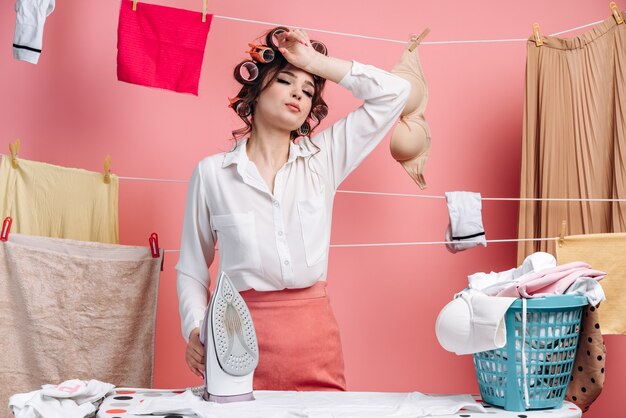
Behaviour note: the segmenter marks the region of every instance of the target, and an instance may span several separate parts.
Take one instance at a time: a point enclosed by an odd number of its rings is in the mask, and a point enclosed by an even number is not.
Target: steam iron
[[[216,288],[212,296],[203,321],[200,328],[200,340],[205,346],[205,389],[203,395],[204,400],[221,403],[254,400],[253,391],[253,374],[258,363],[259,353],[257,339],[251,316],[246,304],[225,272],[221,272],[216,283]]]

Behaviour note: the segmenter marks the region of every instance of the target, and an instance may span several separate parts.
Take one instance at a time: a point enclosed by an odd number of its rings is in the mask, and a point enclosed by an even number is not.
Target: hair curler
[[[250,50],[246,51],[246,53],[249,53],[252,59],[257,62],[263,63],[263,64],[271,62],[275,58],[275,54],[274,50],[270,47],[263,45],[258,45],[249,43]]]

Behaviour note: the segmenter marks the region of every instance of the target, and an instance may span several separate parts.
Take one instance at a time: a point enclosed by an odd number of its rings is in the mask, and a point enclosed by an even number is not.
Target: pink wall
[[[121,83],[116,80],[116,33],[119,1],[62,0],[46,24],[43,55],[37,66],[13,60],[10,52],[15,17],[12,1],[0,1],[0,146],[0,151],[8,153],[8,143],[20,137],[23,158],[100,171],[105,154],[112,154],[112,169],[117,175],[187,180],[196,162],[205,155],[228,149],[230,130],[239,126],[225,99],[238,88],[231,76],[233,64],[244,57],[245,43],[266,30],[268,26],[215,18],[208,40],[198,97]],[[446,353],[435,340],[434,321],[441,307],[465,286],[467,273],[511,268],[515,262],[515,244],[495,244],[453,256],[440,245],[332,249],[328,276],[332,299],[342,332],[350,390],[448,392],[477,392],[471,357]],[[492,197],[515,197],[519,193],[520,145],[526,48],[525,42],[423,45],[420,51],[431,93],[427,115],[435,140],[425,175],[430,187],[422,193],[389,155],[387,139],[343,185],[341,189],[436,195],[453,190],[473,190]],[[304,7],[298,2],[255,2],[247,1],[209,2],[213,14],[402,40],[428,26],[433,30],[425,41],[523,38],[529,36],[532,22],[538,20],[547,34],[608,18],[608,1],[568,0],[509,2],[494,0],[435,2],[401,0],[368,7],[360,0],[317,0]],[[441,240],[448,220],[444,200],[381,196],[337,194],[332,241],[337,244]],[[122,244],[145,245],[150,232],[158,231],[162,248],[178,249],[186,184],[120,181],[120,235]],[[178,254],[167,254],[161,285],[158,314],[155,386],[162,387],[190,386],[200,383],[184,366],[184,342],[180,335],[174,268]],[[311,37],[325,41],[332,54],[390,69],[402,50],[401,44],[310,32]],[[624,337],[608,337],[607,389],[587,417],[607,416],[618,404],[626,370]],[[516,237],[517,209],[516,202],[485,202],[484,218],[488,239]],[[331,106],[329,121],[343,116],[358,103],[343,89],[331,84],[326,97]],[[200,11],[201,0],[157,0],[153,2]]]

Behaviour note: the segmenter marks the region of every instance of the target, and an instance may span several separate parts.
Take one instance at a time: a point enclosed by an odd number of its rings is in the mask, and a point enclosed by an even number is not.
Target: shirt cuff
[[[400,78],[376,67],[355,61],[352,61],[352,67],[339,83],[343,87],[351,91],[355,97],[362,99],[370,98],[372,95],[377,96],[383,90],[383,86],[388,85],[393,79]]]
[[[33,64],[37,64],[41,53],[21,48],[17,48],[13,47],[13,55],[15,59],[25,61]]]
[[[339,85],[340,85],[345,88],[350,89],[355,82],[356,81],[354,76],[360,72],[358,68],[358,67],[364,65],[354,60],[353,59],[352,64],[350,70],[348,71],[344,77],[340,80]],[[355,69],[356,66],[356,71]]]
[[[193,320],[189,327],[186,327],[186,328],[183,333],[184,340],[188,343],[189,341],[190,333],[196,328],[200,328],[202,321],[203,323],[203,318],[202,320]]]

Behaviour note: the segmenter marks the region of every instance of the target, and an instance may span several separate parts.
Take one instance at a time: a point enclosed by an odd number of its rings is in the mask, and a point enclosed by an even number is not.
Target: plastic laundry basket
[[[515,300],[506,313],[506,323],[507,345],[502,348],[474,354],[474,364],[482,398],[487,402],[511,411],[524,411],[530,409],[556,408],[561,406],[569,383],[577,348],[582,311],[587,302],[587,297],[575,295],[558,295],[547,297],[527,299],[527,307],[525,337],[522,333],[522,300]],[[526,376],[524,376],[522,361],[522,351],[524,351]],[[527,391],[523,390],[526,384]]]

